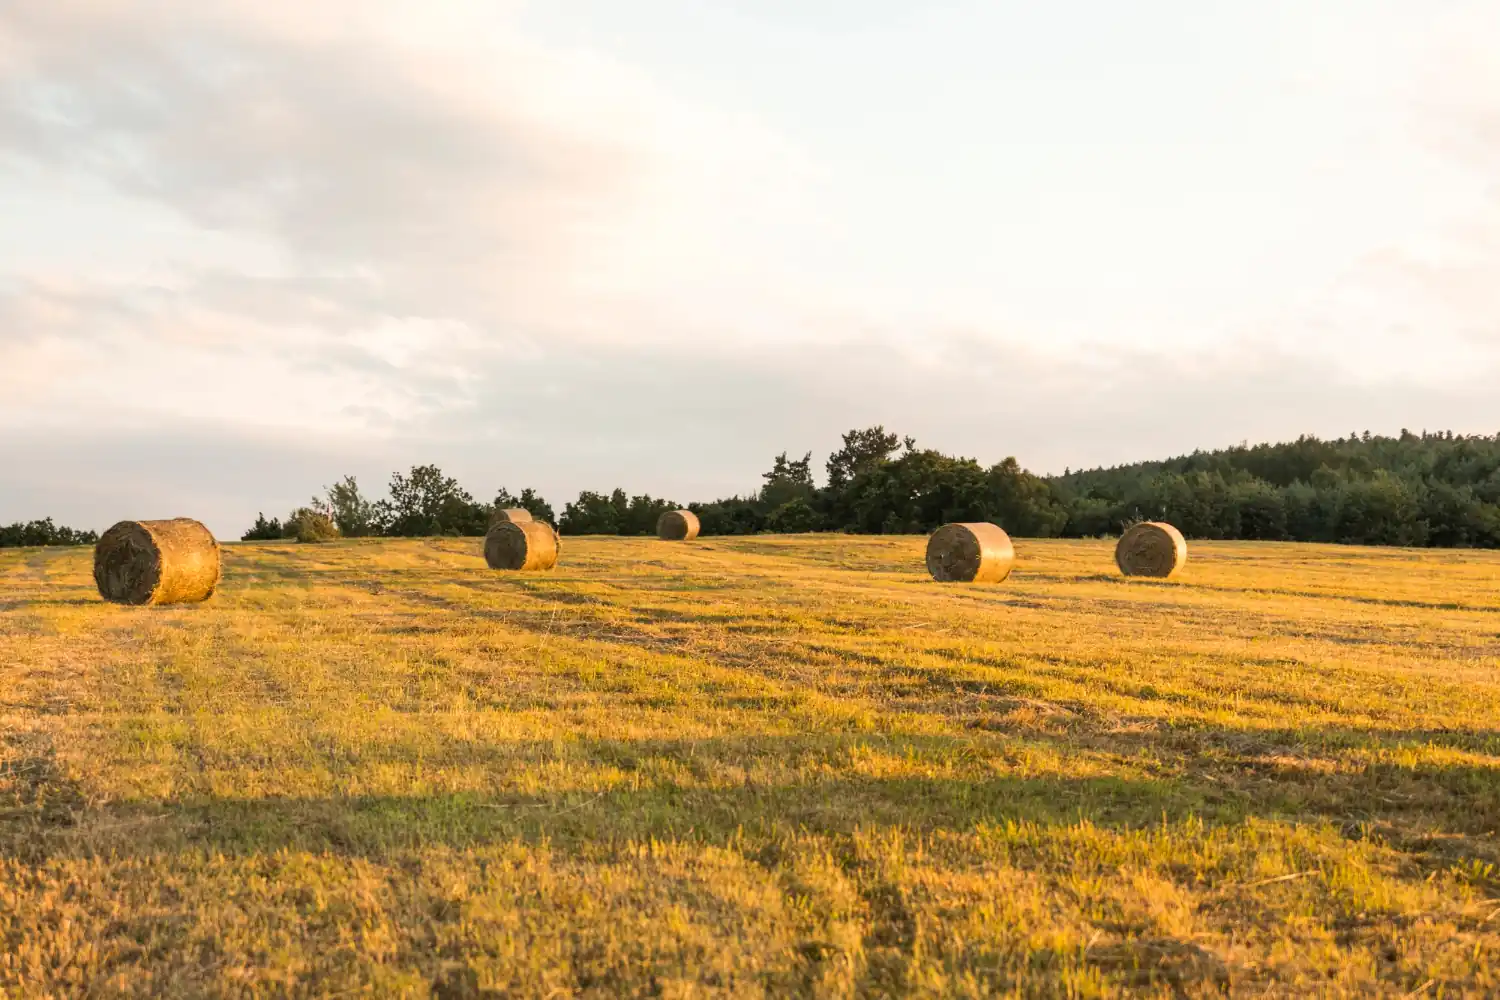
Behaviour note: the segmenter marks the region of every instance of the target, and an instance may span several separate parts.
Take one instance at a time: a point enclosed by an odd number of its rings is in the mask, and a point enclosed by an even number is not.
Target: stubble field
[[[521,577],[486,571],[475,539],[227,545],[222,591],[204,606],[129,610],[97,599],[87,549],[0,551],[0,995],[817,996],[1493,996],[1500,982],[1500,554],[1199,542],[1180,581],[1127,583],[1113,569],[1108,541],[1019,541],[1017,572],[1001,586],[937,586],[922,571],[923,539],[816,536],[701,540],[566,539],[558,571]]]

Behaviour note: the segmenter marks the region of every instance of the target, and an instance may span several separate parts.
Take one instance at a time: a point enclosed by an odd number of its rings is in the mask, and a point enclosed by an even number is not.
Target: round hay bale
[[[220,580],[221,558],[220,545],[206,527],[196,520],[182,518],[156,521],[122,521],[106,531],[95,546],[94,575],[101,596],[108,601],[132,605],[147,605],[200,602],[212,596]]]
[[[533,520],[531,513],[523,508],[494,508],[490,514],[489,527],[505,522],[524,522]]]
[[[484,540],[484,555],[489,568],[497,570],[522,571],[537,571],[553,569],[558,560],[560,543],[557,535],[550,525],[539,521],[500,521],[489,530]]]
[[[934,579],[941,582],[999,583],[1008,577],[1014,565],[1014,549],[1008,534],[998,526],[990,523],[951,523],[939,528],[929,539],[926,554],[927,568]]]
[[[1115,551],[1116,562],[1123,575],[1162,578],[1170,578],[1182,568],[1187,558],[1187,544],[1182,534],[1172,525],[1162,522],[1141,522],[1132,526],[1122,534]]]
[[[659,538],[663,540],[680,541],[690,541],[697,538],[701,529],[699,518],[693,512],[686,510],[676,510],[663,513],[658,521],[657,529]]]

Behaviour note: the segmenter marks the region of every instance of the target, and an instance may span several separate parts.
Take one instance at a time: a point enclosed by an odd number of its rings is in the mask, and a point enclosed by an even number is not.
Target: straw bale
[[[500,521],[489,530],[484,541],[484,556],[490,569],[514,571],[539,571],[552,569],[558,561],[560,544],[557,534],[550,525],[539,521]]]
[[[999,583],[1008,577],[1014,565],[1014,549],[1008,534],[996,525],[988,523],[952,523],[939,528],[929,539],[926,555],[927,568],[934,579],[941,582]]]
[[[1179,572],[1187,560],[1187,544],[1179,530],[1165,522],[1141,522],[1132,526],[1124,532],[1116,546],[1115,557],[1119,569],[1127,576],[1139,576],[1159,578],[1168,578]]]
[[[690,541],[697,538],[701,529],[699,518],[693,512],[685,510],[666,511],[659,519],[657,527],[659,539],[675,541]]]
[[[101,596],[110,601],[133,605],[147,605],[201,602],[212,596],[221,578],[221,547],[208,529],[195,519],[179,518],[170,520],[119,522],[104,533],[95,546],[94,575]]]

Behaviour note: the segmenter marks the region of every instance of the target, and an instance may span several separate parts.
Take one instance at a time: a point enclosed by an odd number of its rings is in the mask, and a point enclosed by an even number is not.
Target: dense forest
[[[925,448],[879,426],[847,432],[818,475],[811,456],[777,455],[755,491],[687,507],[699,514],[705,535],[774,532],[926,533],[949,521],[987,520],[1021,537],[1087,537],[1117,534],[1128,524],[1145,519],[1170,520],[1190,538],[1288,540],[1412,546],[1500,547],[1500,436],[1402,432],[1397,438],[1358,433],[1330,441],[1306,436],[1291,442],[1202,451],[1166,460],[1038,477],[1010,458],[991,466]],[[345,537],[382,536],[483,535],[495,507],[523,507],[567,534],[651,535],[661,512],[680,506],[675,501],[618,490],[582,493],[559,513],[532,488],[514,494],[503,488],[482,502],[432,464],[392,475],[385,498],[366,498],[354,477],[346,477],[284,518],[259,516],[244,539],[299,538],[311,518],[328,519]],[[0,546],[93,544],[95,534],[57,526],[49,519],[0,528]]]
[[[1317,541],[1380,545],[1500,547],[1500,436],[1460,436],[1449,433],[1383,437],[1366,434],[1331,440],[1305,436],[1293,442],[1229,448],[1166,460],[1038,478],[1008,459],[992,467],[916,447],[915,443],[874,428],[844,435],[844,447],[827,461],[825,486],[813,485],[809,457],[793,462],[780,456],[758,495],[696,506],[707,532],[834,530],[868,533],[926,532],[949,520],[992,520],[1018,536],[1087,537],[1118,534],[1126,525],[1146,518],[1170,521],[1191,538]]]
[[[1355,435],[1333,441],[1304,436],[1293,442],[1229,448],[1160,461],[1041,477],[1022,469],[1013,457],[987,467],[974,460],[942,454],[877,426],[844,434],[841,448],[825,460],[820,483],[811,456],[778,455],[754,492],[687,506],[700,516],[704,534],[730,535],[775,532],[926,533],[949,521],[988,520],[1021,537],[1086,537],[1117,534],[1129,523],[1145,519],[1169,520],[1192,538],[1316,541],[1390,545],[1500,547],[1500,437],[1402,433],[1399,437]],[[392,476],[388,498],[370,503],[350,476],[285,521],[259,519],[246,538],[292,537],[305,511],[325,512],[345,535],[482,535],[493,507],[524,507],[565,534],[650,535],[660,514],[679,505],[650,495],[585,491],[558,515],[534,490],[499,491],[492,503],[480,503],[433,465]]]
[[[1048,482],[1069,513],[1067,535],[1115,533],[1124,522],[1143,517],[1168,519],[1191,537],[1315,541],[1386,545],[1465,547],[1500,547],[1500,436],[1402,432],[1399,437],[1355,435],[1329,441],[1305,436],[1293,442],[1236,447],[1136,465],[1066,473]]]

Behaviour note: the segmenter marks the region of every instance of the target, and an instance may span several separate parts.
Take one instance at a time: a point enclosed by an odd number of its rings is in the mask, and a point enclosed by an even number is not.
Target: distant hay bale
[[[934,579],[941,582],[999,583],[1008,577],[1014,565],[1014,549],[1008,534],[996,525],[988,523],[951,523],[940,528],[929,538],[926,555],[927,568]]]
[[[291,535],[300,543],[314,544],[335,541],[341,534],[336,524],[328,514],[308,508],[300,508],[294,512],[287,525],[291,528]]]
[[[1182,534],[1172,525],[1162,522],[1140,522],[1125,530],[1116,546],[1115,558],[1120,571],[1127,576],[1170,578],[1182,568],[1187,558],[1187,544]]]
[[[206,527],[196,520],[180,518],[154,521],[122,521],[106,531],[95,546],[94,575],[101,596],[106,600],[131,605],[149,605],[200,602],[212,596],[220,580],[221,556],[219,544]]]
[[[489,529],[484,542],[484,555],[489,568],[497,570],[524,571],[550,570],[557,564],[559,553],[559,540],[554,528],[542,521],[512,521],[502,520]]]
[[[504,522],[524,522],[533,520],[531,513],[523,508],[493,508],[489,518],[489,528]]]
[[[675,541],[690,541],[697,538],[701,529],[699,518],[693,512],[686,510],[675,510],[663,513],[658,521],[657,530],[660,539]]]

